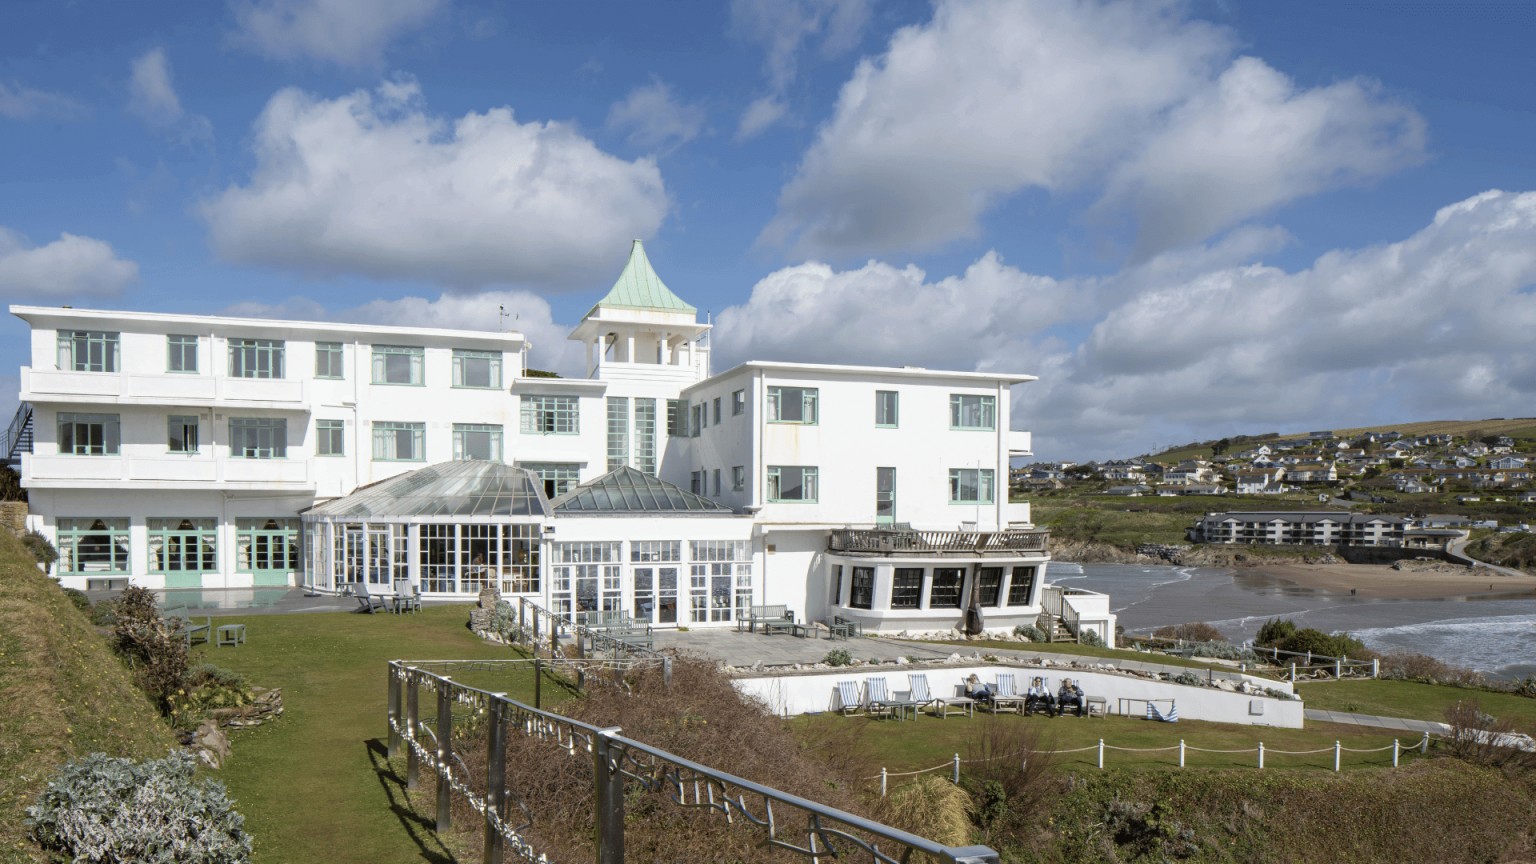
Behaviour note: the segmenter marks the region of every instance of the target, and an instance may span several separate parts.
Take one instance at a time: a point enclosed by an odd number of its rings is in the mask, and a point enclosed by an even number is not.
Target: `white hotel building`
[[[550,377],[530,371],[529,345],[520,334],[17,306],[10,310],[31,326],[31,365],[21,369],[21,408],[0,456],[19,459],[33,526],[56,542],[59,580],[74,588],[238,589],[300,585],[330,593],[362,579],[383,587],[408,578],[428,597],[471,597],[487,583],[561,610],[619,609],[660,626],[730,625],[751,605],[785,604],[804,621],[843,615],[878,631],[949,629],[974,605],[994,631],[1033,623],[1046,608],[1080,628],[1110,637],[1115,625],[1104,595],[1046,590],[1047,535],[1032,528],[1028,504],[1007,501],[1009,457],[1029,454],[1030,433],[1007,430],[1012,388],[1032,376],[922,369],[751,362],[712,376],[707,325],[657,278],[638,240],[618,281],[571,333],[588,348],[585,379]]]

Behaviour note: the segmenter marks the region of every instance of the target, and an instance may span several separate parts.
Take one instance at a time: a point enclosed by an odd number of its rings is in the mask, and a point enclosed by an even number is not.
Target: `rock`
[[[479,592],[478,599],[479,608],[489,610],[494,610],[501,600],[501,595],[499,589],[494,585],[488,585]]]
[[[228,738],[219,727],[217,721],[211,719],[204,722],[193,735],[192,745],[200,759],[206,764],[215,769],[220,768],[230,755],[230,744]]]
[[[1216,679],[1216,686],[1217,688],[1227,692],[1237,692],[1237,687],[1229,680],[1224,678],[1222,679]]]
[[[910,664],[910,660],[905,656],[896,658],[896,663],[899,665],[906,665]]]

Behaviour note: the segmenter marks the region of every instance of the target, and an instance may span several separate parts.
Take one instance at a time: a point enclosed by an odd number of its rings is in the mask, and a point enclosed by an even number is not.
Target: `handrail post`
[[[504,840],[498,824],[504,816],[505,788],[506,734],[503,712],[505,693],[496,693],[488,701],[487,758],[487,779],[485,805],[485,829],[482,861],[486,864],[503,864]]]
[[[526,626],[526,598],[519,597],[518,615],[519,633],[522,634]]]
[[[388,695],[387,699],[388,739],[387,757],[391,759],[398,757],[401,744],[401,739],[399,731],[400,711],[400,689],[398,661],[391,661],[388,665]]]
[[[599,731],[594,740],[595,821],[597,829],[597,864],[624,864],[624,776],[618,763],[623,747],[612,739],[621,730],[616,727]]]
[[[535,655],[533,659],[534,681],[534,708],[541,709],[541,700],[542,678],[541,660]]]
[[[406,696],[406,741],[408,750],[407,757],[407,789],[416,789],[419,781],[419,758],[415,744],[418,732],[419,672],[414,666],[407,669]]]
[[[437,754],[437,832],[447,831],[451,825],[451,786],[449,779],[451,768],[453,723],[452,710],[453,698],[449,683],[450,679],[444,678],[438,685]]]

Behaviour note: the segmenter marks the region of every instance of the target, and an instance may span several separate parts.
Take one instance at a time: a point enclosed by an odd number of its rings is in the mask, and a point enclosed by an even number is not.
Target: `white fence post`
[[[1263,770],[1264,764],[1264,745],[1261,740],[1258,744],[1258,768]]]
[[[888,777],[886,768],[882,766],[881,773],[881,797],[884,798],[887,794],[887,787]]]
[[[1400,745],[1398,740],[1394,738],[1393,747],[1393,759],[1392,763],[1394,768],[1398,767],[1400,755]]]
[[[961,761],[958,753],[955,753],[953,757],[953,762],[952,781],[955,785],[959,785],[960,781],[960,765]]]
[[[1372,665],[1373,670],[1372,675],[1373,678],[1379,678],[1379,658],[1373,658]]]
[[[1340,659],[1335,659],[1335,678],[1338,679],[1342,677],[1342,663]]]
[[[1334,769],[1336,773],[1340,771],[1341,767],[1341,742],[1336,740],[1334,751]]]
[[[1420,750],[1421,754],[1427,754],[1427,750],[1430,736],[1428,731],[1425,731],[1420,745]]]
[[[1101,737],[1098,744],[1098,768],[1103,769],[1104,765],[1104,750],[1105,748],[1104,741]]]
[[[1293,684],[1296,680],[1296,665],[1294,661],[1290,665],[1290,679]]]
[[[1182,738],[1179,744],[1179,767],[1184,769],[1185,765],[1186,752],[1185,742]]]

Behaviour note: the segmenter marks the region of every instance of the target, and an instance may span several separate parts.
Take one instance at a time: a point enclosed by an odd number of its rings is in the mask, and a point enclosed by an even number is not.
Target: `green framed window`
[[[501,425],[481,424],[453,424],[453,448],[455,460],[501,461],[503,449],[503,429]]]
[[[634,398],[634,467],[641,472],[655,476],[657,470],[657,401],[652,398]]]
[[[373,442],[373,459],[377,461],[425,461],[425,449],[424,445],[425,423],[376,421],[372,424]]]
[[[768,392],[767,421],[771,423],[779,423],[813,425],[817,424],[819,392],[817,388],[770,386]]]
[[[733,491],[743,491],[745,488],[746,475],[745,466],[733,466],[732,471],[732,485]]]
[[[345,456],[345,421],[337,419],[322,419],[316,421],[316,456]]]
[[[808,466],[769,466],[767,470],[767,497],[770,502],[817,502],[819,471],[817,467]]]
[[[229,423],[231,457],[237,458],[260,459],[286,458],[286,420],[270,418],[230,418]]]
[[[990,469],[951,469],[949,473],[950,502],[954,504],[994,504],[994,471]]]
[[[218,571],[217,550],[217,520],[210,518],[150,518],[146,521],[148,532],[149,572],[162,574],[179,573],[206,573]]]
[[[897,391],[876,391],[875,426],[893,428],[899,426],[899,395]]]
[[[453,353],[452,383],[454,387],[485,389],[499,389],[502,381],[502,352],[466,350],[455,349]]]
[[[579,418],[578,397],[557,395],[523,395],[520,404],[521,433],[530,434],[579,434]]]
[[[131,550],[129,519],[124,517],[58,519],[56,535],[60,557],[59,567],[61,574],[78,575],[126,574],[131,572],[130,554]]]
[[[372,383],[377,384],[415,386],[424,386],[424,349],[419,346],[396,346],[374,345],[372,356]]]
[[[172,453],[191,454],[199,451],[199,418],[195,415],[168,415],[168,450]]]
[[[315,377],[323,379],[341,379],[345,378],[344,347],[341,342],[316,342]]]
[[[546,497],[552,499],[564,493],[579,483],[579,463],[568,463],[518,462],[517,466],[532,472],[544,487]]]
[[[199,372],[198,359],[198,351],[199,337],[192,335],[173,335],[167,335],[167,371],[174,373],[195,373]]]
[[[95,414],[62,412],[57,415],[59,453],[69,455],[116,455],[120,452],[121,432],[120,414]]]
[[[236,520],[236,571],[242,573],[269,572],[297,572],[300,568],[299,520],[270,518],[241,518]]]
[[[951,394],[950,400],[951,422],[951,429],[994,430],[996,426],[995,409],[996,397],[989,395]]]
[[[117,332],[89,331],[59,331],[57,335],[58,356],[57,365],[60,370],[80,372],[117,372],[120,366],[120,338]]]
[[[628,397],[606,397],[607,417],[607,470],[611,471],[629,464],[629,415],[630,401]]]
[[[229,344],[229,375],[236,378],[281,379],[285,377],[285,344],[282,340],[230,339]]]

